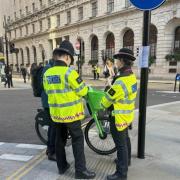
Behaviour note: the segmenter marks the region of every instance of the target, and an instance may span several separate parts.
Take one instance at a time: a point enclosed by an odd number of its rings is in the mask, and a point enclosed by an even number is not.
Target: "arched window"
[[[112,58],[114,53],[115,53],[115,38],[113,33],[109,33],[107,36],[106,41],[106,57],[111,58]]]
[[[30,52],[28,47],[26,47],[27,58],[27,62],[30,66]]]
[[[180,26],[178,26],[175,30],[175,36],[174,49],[175,52],[179,52],[180,54]]]
[[[150,27],[150,40],[149,38],[150,46],[150,56],[154,58],[156,58],[157,46],[157,31],[158,33],[156,26],[152,25]]]
[[[98,40],[97,36],[93,36],[92,40],[91,41],[91,60],[98,60],[98,48],[99,50],[98,44]]]
[[[123,38],[123,47],[127,48],[133,51],[134,51],[134,32],[130,29],[126,31]]]
[[[21,64],[25,65],[24,64],[24,54],[23,49],[20,49],[21,57]]]
[[[37,63],[37,56],[36,47],[34,46],[32,46],[33,51],[34,63]]]

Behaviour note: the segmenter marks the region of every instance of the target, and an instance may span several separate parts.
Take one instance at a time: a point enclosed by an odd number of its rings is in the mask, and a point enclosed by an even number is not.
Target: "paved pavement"
[[[36,109],[41,106],[39,99],[32,96],[32,91],[29,83],[23,85],[22,80],[15,81],[15,88],[5,90],[1,84],[0,89],[0,120],[1,124],[0,129],[0,151],[0,179],[15,180],[13,179],[36,180],[49,180],[64,179],[68,180],[73,179],[74,172],[73,168],[74,160],[73,160],[71,147],[67,147],[67,152],[68,160],[71,164],[70,170],[63,176],[58,176],[56,163],[47,161],[45,153],[45,146],[39,145],[41,143],[37,137],[34,130],[34,117],[36,113]],[[146,160],[141,160],[136,158],[137,144],[137,127],[138,111],[137,114],[133,129],[130,134],[132,141],[132,150],[133,156],[132,165],[129,170],[129,180],[180,180],[180,162],[178,158],[180,150],[179,142],[180,143],[179,119],[180,113],[179,109],[180,103],[180,94],[171,91],[173,84],[157,83],[149,83],[148,103],[149,107],[147,113],[146,155]],[[106,175],[113,172],[115,167],[113,161],[115,154],[108,156],[100,156],[93,152],[86,146],[85,148],[88,168],[89,167],[97,172],[97,180],[105,179]],[[103,88],[104,81],[95,81],[87,79],[87,84],[101,88]]]
[[[144,160],[136,158],[137,146],[137,123],[138,111],[137,113],[135,122],[133,126],[134,127],[130,134],[132,142],[132,152],[133,156],[132,160],[132,164],[129,169],[128,180],[180,180],[180,163],[179,159],[180,145],[179,147],[180,139],[179,122],[180,110],[179,112],[180,101],[175,102],[148,107],[146,135],[146,157]],[[44,146],[35,146],[20,144],[6,144],[0,143],[0,179],[15,180],[13,179],[34,180],[64,180],[62,179],[69,180],[73,179],[74,173],[74,160],[73,160],[71,147],[67,147],[67,156],[70,163],[71,167],[64,176],[58,176],[56,163],[47,161],[45,154]],[[115,158],[115,154],[108,156],[100,156],[93,152],[86,146],[85,149],[88,167],[97,173],[96,180],[101,180],[105,179],[106,175],[113,172],[115,167],[113,160]]]

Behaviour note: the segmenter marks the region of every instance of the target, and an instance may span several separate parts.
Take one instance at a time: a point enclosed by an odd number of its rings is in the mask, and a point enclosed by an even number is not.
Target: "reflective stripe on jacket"
[[[134,74],[130,74],[130,75],[117,78],[113,85],[112,86],[107,92],[105,97],[103,97],[102,101],[102,105],[106,108],[111,107],[109,106],[113,105],[114,109],[112,112],[112,116],[115,116],[115,123],[118,130],[119,131],[121,131],[128,127],[132,122],[134,119],[135,101],[137,93],[137,80]]]
[[[86,96],[88,89],[84,82],[81,79],[76,71],[68,67],[64,66],[54,66],[46,71],[43,78],[43,82],[44,88],[48,96],[48,102],[52,119],[55,122],[64,123],[68,123],[84,119],[84,108],[82,100],[82,96]]]

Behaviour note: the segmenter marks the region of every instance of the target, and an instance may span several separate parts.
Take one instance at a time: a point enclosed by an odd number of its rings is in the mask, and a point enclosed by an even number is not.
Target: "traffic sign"
[[[177,74],[176,76],[176,80],[179,81],[180,81],[180,74]]]
[[[141,10],[152,10],[157,8],[163,4],[166,0],[130,0],[131,3],[137,8]]]

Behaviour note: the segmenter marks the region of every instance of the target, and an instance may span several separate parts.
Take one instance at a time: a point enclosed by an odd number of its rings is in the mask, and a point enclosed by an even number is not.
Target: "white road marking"
[[[26,162],[32,159],[34,157],[32,156],[19,155],[13,154],[2,154],[0,157],[0,159],[6,160],[19,161]]]
[[[20,144],[16,145],[17,148],[21,148],[34,149],[42,150],[46,148],[46,146],[42,145],[28,144]]]
[[[6,143],[4,143],[4,142],[0,142],[0,146]]]
[[[164,106],[171,105],[180,104],[180,101],[173,101],[175,102],[166,103],[155,105],[150,106],[146,107],[151,109],[152,108],[162,107]]]
[[[161,93],[174,94],[178,94],[179,93],[180,95],[180,92],[168,91],[157,91],[155,92]]]

